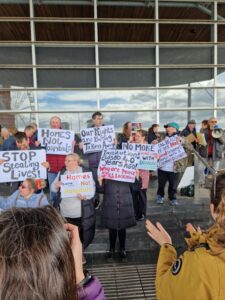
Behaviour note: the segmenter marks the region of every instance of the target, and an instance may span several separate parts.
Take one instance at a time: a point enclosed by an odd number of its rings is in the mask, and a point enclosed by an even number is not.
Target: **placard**
[[[89,199],[93,197],[95,192],[95,187],[92,174],[91,172],[85,172],[83,173],[73,174],[61,175],[61,192],[62,198],[76,197],[76,196],[80,194],[87,197]]]
[[[0,152],[0,160],[4,160],[4,164],[0,164],[0,182],[13,182],[22,181],[28,178],[36,178],[47,179],[47,173],[46,168],[42,166],[42,163],[46,161],[46,151],[43,149],[39,150],[25,150],[3,151]]]
[[[57,129],[39,128],[38,131],[38,139],[41,143],[41,146],[45,147],[47,155],[48,154],[64,155],[68,154],[73,153],[73,143],[75,134],[74,132],[69,130]]]
[[[137,169],[147,170],[151,170],[153,171],[157,170],[158,149],[158,144],[147,144],[127,143],[122,143],[122,149],[124,150],[128,150],[136,152],[140,152],[140,158],[139,163],[137,167]]]
[[[94,127],[88,128],[80,130],[81,139],[83,143],[83,150],[84,154],[87,153],[101,152],[104,149],[114,148],[115,131],[113,125],[106,125],[108,126]]]
[[[104,179],[109,179],[117,181],[130,182],[134,182],[136,173],[137,166],[139,162],[140,156],[140,154],[134,151],[122,150],[103,150],[98,170],[98,175]]]
[[[187,157],[187,155],[180,141],[178,140],[178,136],[176,135],[171,137],[166,137],[162,142],[158,143],[158,151],[159,157],[158,166],[159,168],[164,165],[168,163],[172,160],[172,161],[176,161],[181,159]]]

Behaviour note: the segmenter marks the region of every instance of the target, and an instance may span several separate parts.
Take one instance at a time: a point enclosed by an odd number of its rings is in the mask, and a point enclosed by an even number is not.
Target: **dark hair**
[[[212,234],[210,236],[215,242],[218,246],[219,245],[222,250],[220,251],[224,251],[225,247],[225,173],[221,173],[216,177],[214,179],[214,183],[211,189],[211,202],[214,206],[214,211],[216,214],[216,218],[215,223],[212,227]],[[214,228],[217,230],[213,230]]]
[[[157,127],[159,127],[159,124],[155,124],[157,123],[153,124],[151,124],[153,125],[149,128],[148,133],[153,133],[154,132],[154,128]]]
[[[131,134],[128,130],[128,125],[132,122],[128,121],[127,122],[123,124],[122,133],[125,137],[129,139]]]
[[[0,299],[12,299],[35,300],[49,299],[50,300],[77,300],[76,282],[74,260],[67,232],[63,227],[64,222],[62,218],[55,209],[49,206],[39,208],[18,208],[7,210],[0,215]]]
[[[208,125],[208,120],[203,120],[201,123],[204,125]]]
[[[103,117],[102,113],[100,112],[95,112],[94,114],[93,112],[92,119],[94,119],[98,116],[102,116]]]
[[[18,143],[21,143],[25,138],[27,140],[28,139],[25,133],[23,132],[18,132],[13,136],[15,137],[15,141]]]

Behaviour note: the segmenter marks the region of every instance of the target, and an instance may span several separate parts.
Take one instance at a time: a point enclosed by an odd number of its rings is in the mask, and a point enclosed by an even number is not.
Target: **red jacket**
[[[59,155],[51,154],[47,154],[46,157],[47,162],[49,162],[50,166],[50,172],[53,173],[57,173],[64,167],[65,159],[66,155]]]

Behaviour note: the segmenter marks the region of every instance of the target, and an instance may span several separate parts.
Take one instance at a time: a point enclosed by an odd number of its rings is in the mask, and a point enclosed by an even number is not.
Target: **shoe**
[[[121,250],[120,253],[120,257],[122,261],[123,262],[127,262],[127,255],[125,250]]]
[[[156,203],[159,204],[163,204],[164,202],[164,197],[160,196],[161,195],[157,195]]]
[[[142,221],[146,218],[145,217],[143,213],[140,217],[136,218],[137,221]]]
[[[170,205],[175,206],[179,205],[178,201],[175,199],[174,199],[170,201]]]
[[[107,261],[110,263],[114,262],[115,258],[115,249],[110,249],[107,253]]]

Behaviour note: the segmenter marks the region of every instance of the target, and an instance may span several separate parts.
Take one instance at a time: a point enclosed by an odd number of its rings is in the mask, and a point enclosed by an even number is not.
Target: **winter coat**
[[[81,201],[81,219],[82,225],[83,241],[83,245],[85,249],[92,241],[94,237],[95,233],[95,229],[96,217],[94,205],[94,199],[92,198],[90,199]],[[54,204],[54,207],[60,207],[61,197],[60,189],[57,194],[57,198]],[[82,166],[82,172],[91,172],[86,168]],[[60,173],[60,175],[63,175],[65,171],[65,168],[63,168]]]
[[[16,190],[12,195],[7,198],[3,197],[0,197],[0,209],[4,210],[7,209],[14,207],[19,208],[34,208],[42,206],[49,205],[49,203],[46,197],[43,193],[43,192],[36,194],[37,193],[32,194],[30,198],[29,199],[25,199],[24,197],[20,195],[19,190]]]
[[[147,141],[148,139],[148,144],[151,144],[154,140],[158,140],[158,136],[153,132],[148,132]]]
[[[156,282],[156,291],[158,300],[166,300],[170,299],[177,300],[225,300],[225,248],[220,247],[210,236],[210,234],[206,236],[197,232],[191,232],[191,239],[187,239],[189,250],[184,252],[177,260],[177,254],[175,248],[169,244],[163,244],[161,247],[157,265]],[[213,230],[217,230],[215,227],[211,232],[212,237],[214,233]]]
[[[225,135],[223,135],[223,139],[222,142],[218,139],[216,139],[212,137],[213,149],[212,160],[215,161],[220,161],[222,158],[222,154],[224,150],[225,144]],[[202,130],[202,133],[204,133],[206,141],[208,144],[208,140],[209,130],[211,130],[207,128],[207,129]]]
[[[134,214],[133,201],[129,185],[129,183],[110,180],[104,180],[104,195],[102,207],[102,223],[103,227],[110,229],[114,229],[118,230],[127,228],[136,225],[136,222]]]
[[[2,151],[16,150],[17,149],[15,140],[13,136],[9,136],[7,139],[3,140],[3,142],[1,146],[1,151]]]
[[[78,287],[78,300],[103,300],[107,299],[105,297],[103,288],[101,284],[97,278],[96,277],[92,277],[90,281],[86,284],[84,286]]]
[[[192,132],[189,127],[188,128],[188,124],[182,131],[180,134],[181,136],[186,137],[191,134],[192,134],[196,137],[194,138],[197,138],[197,135],[195,127]],[[196,144],[197,145],[195,141],[190,144],[192,144],[194,148],[196,148]]]

